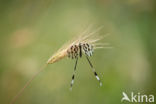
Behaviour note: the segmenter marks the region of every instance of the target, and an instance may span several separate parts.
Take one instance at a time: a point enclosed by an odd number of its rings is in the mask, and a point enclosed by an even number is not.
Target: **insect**
[[[77,64],[78,58],[79,56],[81,58],[82,57],[82,53],[84,53],[91,67],[93,72],[94,72],[94,74],[99,82],[100,82],[100,86],[102,86],[102,84],[99,77],[98,76],[92,64],[89,59],[90,56],[92,56],[94,49],[93,50],[93,45],[88,43],[78,43],[80,44],[72,45],[67,51],[69,59],[70,58],[74,59],[75,57],[76,61],[74,69],[74,74],[72,75],[71,88],[72,90],[72,86],[74,82],[74,78]]]
[[[70,41],[61,48],[54,54],[50,57],[44,66],[40,68],[40,70],[31,78],[17,94],[13,99],[10,104],[14,104],[14,103],[16,100],[21,94],[24,90],[38,74],[49,64],[52,64],[59,61],[60,60],[66,57],[70,58],[74,60],[75,60],[74,73],[73,71],[72,79],[70,84],[70,88],[71,90],[74,83],[75,74],[78,61],[78,59],[82,57],[83,56],[85,56],[95,76],[98,81],[99,81],[101,87],[102,85],[102,83],[89,58],[90,57],[93,55],[95,49],[102,48],[111,48],[108,43],[104,43],[102,44],[97,42],[103,38],[98,35],[98,33],[101,28],[101,27],[96,30],[92,32],[90,32],[90,27],[87,29],[77,37],[71,41]],[[107,36],[106,34],[105,36]]]

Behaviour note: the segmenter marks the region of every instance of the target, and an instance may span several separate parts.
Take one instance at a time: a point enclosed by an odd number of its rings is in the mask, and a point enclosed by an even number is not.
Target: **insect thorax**
[[[74,59],[75,58],[82,57],[82,55],[83,53],[88,56],[92,56],[94,50],[93,49],[93,45],[86,43],[80,43],[77,45],[72,45],[67,51],[69,59],[70,58]]]

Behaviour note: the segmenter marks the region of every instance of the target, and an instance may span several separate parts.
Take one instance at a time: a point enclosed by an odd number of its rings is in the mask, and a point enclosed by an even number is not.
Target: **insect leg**
[[[102,83],[95,70],[91,62],[88,57],[87,55],[86,57],[90,65],[95,76],[98,81],[99,81],[100,85],[101,87],[102,85]]]
[[[72,90],[72,86],[73,86],[74,82],[75,75],[77,64],[78,60],[78,56],[76,59],[74,70],[72,77],[72,80],[70,85],[71,87],[70,89]]]

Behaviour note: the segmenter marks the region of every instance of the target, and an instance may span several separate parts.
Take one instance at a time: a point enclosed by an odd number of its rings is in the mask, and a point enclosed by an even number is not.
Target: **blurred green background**
[[[103,26],[103,28],[100,32],[101,36],[107,33],[112,34],[103,40],[103,42],[108,42],[115,48],[111,49],[106,49],[96,50],[91,60],[103,83],[103,87],[99,87],[99,83],[95,78],[86,59],[85,58],[79,59],[73,91],[69,91],[71,78],[73,71],[75,61],[66,58],[54,64],[48,65],[48,67],[36,77],[17,100],[15,104],[120,104],[123,91],[129,94],[133,92],[137,94],[139,92],[142,94],[156,94],[156,77],[155,79],[156,69],[156,4],[155,0],[0,0],[0,76],[0,104],[8,104],[11,100],[24,85],[39,69],[47,61],[50,56],[66,42],[86,28],[88,25],[93,24],[97,26]]]

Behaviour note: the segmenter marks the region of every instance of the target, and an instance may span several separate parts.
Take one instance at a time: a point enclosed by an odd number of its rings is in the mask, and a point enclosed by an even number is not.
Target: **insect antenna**
[[[88,61],[90,65],[95,76],[98,81],[99,81],[101,87],[102,85],[102,83],[95,70],[91,62],[88,57],[87,55],[86,58]]]
[[[74,70],[72,77],[72,80],[70,86],[71,86],[70,90],[72,90],[72,87],[74,83],[75,74],[77,65],[78,59],[77,57],[76,60]]]

